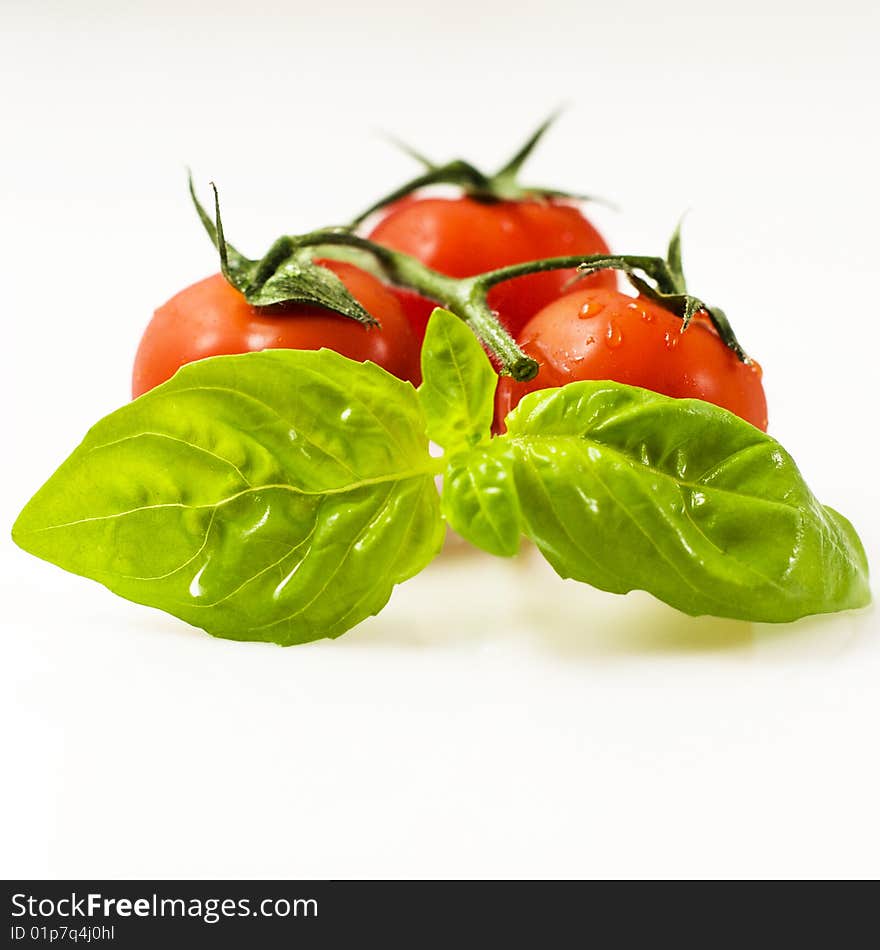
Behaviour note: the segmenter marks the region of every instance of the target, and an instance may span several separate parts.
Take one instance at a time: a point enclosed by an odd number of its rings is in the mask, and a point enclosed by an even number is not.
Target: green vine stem
[[[334,273],[313,263],[315,258],[350,259],[353,252],[376,262],[383,278],[393,284],[408,288],[448,309],[468,324],[490,354],[495,357],[501,373],[523,382],[536,377],[539,364],[518,346],[487,302],[490,290],[500,283],[539,272],[577,269],[578,279],[605,269],[621,270],[637,290],[680,317],[684,332],[697,312],[706,312],[722,340],[744,362],[750,362],[722,311],[687,293],[682,270],[679,229],[674,234],[666,258],[628,255],[572,255],[523,262],[459,280],[435,271],[411,256],[370,241],[347,228],[327,228],[301,235],[279,237],[260,260],[249,260],[226,241],[220,214],[219,198],[214,187],[215,221],[211,220],[198,201],[190,179],[190,193],[207,232],[219,253],[223,275],[256,307],[289,302],[316,303],[370,326],[378,322],[355,300]]]
[[[300,250],[320,246],[322,255],[332,257],[333,247],[355,248],[371,254],[381,267],[385,277],[393,284],[411,289],[451,311],[467,323],[486,348],[497,360],[503,373],[523,382],[532,379],[538,372],[538,362],[525,354],[504,327],[487,303],[486,290],[478,278],[456,279],[440,273],[428,267],[415,258],[374,243],[348,231],[341,230],[322,230],[291,239]]]
[[[677,232],[670,245],[671,259],[633,255],[573,255],[523,262],[464,279],[455,279],[434,271],[410,256],[374,243],[344,230],[314,232],[292,240],[301,248],[318,245],[331,257],[333,245],[355,247],[374,256],[392,283],[412,289],[452,311],[470,325],[480,340],[498,359],[503,373],[521,381],[529,380],[537,374],[537,364],[523,352],[503,327],[487,302],[487,294],[495,285],[517,278],[540,272],[564,269],[577,269],[581,278],[606,269],[621,270],[637,290],[681,318],[684,333],[695,314],[702,311],[706,313],[722,340],[743,363],[751,362],[737,338],[724,312],[685,292]]]

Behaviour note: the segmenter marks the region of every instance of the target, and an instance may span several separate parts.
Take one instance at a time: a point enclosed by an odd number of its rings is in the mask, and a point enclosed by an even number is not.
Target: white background
[[[686,209],[686,265],[694,291],[726,308],[746,345],[764,364],[772,431],[792,451],[817,494],[853,518],[877,567],[880,553],[877,476],[878,228],[878,6],[870,0],[823,3],[682,3],[342,2],[11,2],[0,1],[0,258],[3,332],[2,599],[2,876],[876,876],[880,871],[880,647],[876,609],[776,627],[682,617],[641,594],[616,599],[555,578],[536,562],[494,563],[478,554],[446,558],[398,590],[387,610],[340,640],[289,649],[220,641],[27,556],[7,539],[16,512],[98,417],[126,401],[133,350],[154,306],[217,266],[185,196],[184,165],[221,186],[229,229],[239,247],[258,253],[278,234],[342,221],[414,170],[375,133],[388,129],[442,160],[461,154],[486,165],[502,161],[549,109],[570,106],[528,169],[529,180],[607,196],[623,210],[591,210],[617,250],[655,254]]]

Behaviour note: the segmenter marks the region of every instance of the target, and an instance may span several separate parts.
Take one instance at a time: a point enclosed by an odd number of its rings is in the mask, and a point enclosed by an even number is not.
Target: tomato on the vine
[[[521,384],[505,376],[500,380],[496,396],[497,419],[502,421],[526,393],[582,380],[607,379],[645,388],[673,397],[702,399],[727,409],[764,431],[767,427],[767,407],[759,364],[741,362],[733,351],[725,345],[705,314],[698,314],[684,333],[682,319],[646,297],[633,298],[613,290],[584,288],[565,295],[541,310],[526,325],[517,339],[523,350],[540,364],[537,377]]]
[[[372,241],[413,256],[431,268],[452,277],[467,277],[509,265],[555,256],[607,254],[608,246],[598,231],[572,203],[558,200],[529,198],[515,201],[488,201],[464,195],[454,198],[408,196],[392,205],[368,236]],[[526,275],[498,285],[491,290],[488,301],[508,330],[515,335],[537,311],[564,293],[574,274],[573,270],[557,270]],[[614,288],[617,284],[613,271],[605,270],[585,279],[584,286]],[[432,311],[424,305],[417,313],[416,325]]]
[[[416,383],[420,380],[418,344],[398,301],[391,290],[371,275],[347,262],[317,261],[335,273],[352,294],[382,326],[369,327],[315,305],[286,304],[256,309],[218,273],[183,290],[156,311],[140,342],[134,364],[132,394],[138,396],[170,378],[181,365],[210,356],[256,351],[268,348],[317,349],[326,347],[357,361],[373,361],[400,378]]]

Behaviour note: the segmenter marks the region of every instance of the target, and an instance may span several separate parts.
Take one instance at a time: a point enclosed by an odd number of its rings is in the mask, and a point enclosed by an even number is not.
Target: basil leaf
[[[756,621],[786,622],[806,615],[863,606],[870,601],[866,555],[857,535],[847,520],[815,499],[788,453],[775,440],[725,410],[698,400],[679,400],[615,383],[590,381],[527,395],[507,420],[515,480],[526,531],[558,573],[619,594],[639,587],[690,615],[710,614]]]
[[[419,572],[439,550],[443,531],[422,411],[414,390],[372,363],[355,363],[331,351],[272,350],[244,355],[215,357],[186,365],[168,382],[102,420],[27,505],[12,530],[15,541],[25,549],[72,572],[94,578],[122,597],[167,611],[219,637],[290,644],[339,635],[385,605],[394,585]]]
[[[462,320],[446,310],[437,307],[428,322],[421,355],[423,379],[419,395],[427,420],[429,437],[449,451],[463,445],[474,445],[489,438],[493,419],[494,399],[497,377],[488,358],[474,334]]]
[[[422,350],[423,383],[418,392],[426,415],[429,436],[446,449],[449,459],[444,476],[442,507],[444,515],[452,528],[468,541],[492,554],[509,557],[517,553],[521,534],[519,508],[507,444],[500,440],[490,440],[497,377],[488,358],[470,328],[449,311],[437,307],[429,320]]]
[[[471,543],[492,554],[503,556],[513,556],[518,552],[522,530],[519,502],[513,475],[510,443],[504,439],[493,439],[490,443],[453,456],[446,469],[442,501],[443,513],[454,530]]]

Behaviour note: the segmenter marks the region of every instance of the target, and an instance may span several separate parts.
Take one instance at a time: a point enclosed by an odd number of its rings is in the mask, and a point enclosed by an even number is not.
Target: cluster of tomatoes
[[[494,286],[488,302],[522,349],[539,363],[539,375],[525,384],[501,376],[496,397],[499,420],[529,391],[587,379],[610,379],[677,397],[701,398],[730,410],[763,430],[767,428],[767,407],[758,364],[741,362],[720,338],[709,320],[700,314],[683,333],[681,318],[648,299],[620,292],[615,271],[600,271],[573,284],[571,269],[528,274]],[[134,366],[133,393],[136,397],[169,378],[182,364],[205,357],[274,347],[312,349],[329,347],[354,360],[371,360],[401,378],[419,383],[419,350],[429,316],[436,304],[409,290],[390,286],[353,264],[337,261],[318,261],[335,272],[351,293],[381,325],[375,329],[312,305],[254,308],[219,273],[186,289],[157,310],[141,341]],[[486,200],[463,193],[456,197],[438,197],[415,193],[387,206],[367,236],[375,243],[411,255],[438,272],[454,277],[467,277],[517,263],[558,256],[608,254],[606,242],[573,201],[529,196],[518,200]]]

